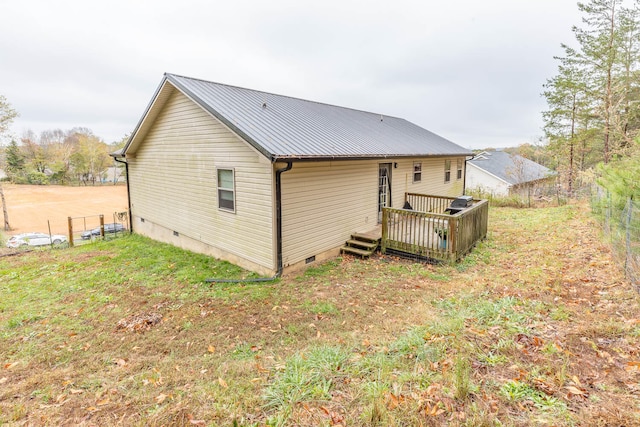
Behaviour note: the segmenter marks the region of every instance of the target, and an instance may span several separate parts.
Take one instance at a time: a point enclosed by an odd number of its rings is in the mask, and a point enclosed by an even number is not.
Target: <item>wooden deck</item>
[[[383,253],[394,251],[438,261],[457,261],[470,251],[477,242],[486,237],[488,218],[488,200],[474,200],[472,206],[454,215],[443,213],[454,199],[446,197],[425,195],[413,193],[405,193],[405,199],[413,209],[403,209],[383,208],[381,249]]]
[[[372,239],[377,239],[377,240],[381,239],[382,235],[382,224],[378,224],[376,227],[366,232],[362,233],[356,233],[359,235]]]

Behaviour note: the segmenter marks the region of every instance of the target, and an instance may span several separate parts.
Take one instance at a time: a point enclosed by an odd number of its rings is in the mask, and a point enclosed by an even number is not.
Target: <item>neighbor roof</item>
[[[518,155],[509,153],[502,151],[486,151],[477,155],[467,162],[495,176],[512,185],[539,180],[556,174],[555,172],[544,166]]]
[[[472,155],[470,151],[446,139],[403,119],[394,117],[259,91],[232,86],[166,73],[155,95],[124,149],[124,154],[133,145],[141,141],[174,87],[198,104],[272,161],[280,160],[376,158],[425,156]]]

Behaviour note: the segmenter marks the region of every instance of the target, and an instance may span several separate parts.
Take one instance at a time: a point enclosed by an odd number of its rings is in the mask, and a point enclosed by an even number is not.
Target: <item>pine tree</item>
[[[548,111],[543,112],[543,118],[545,122],[545,133],[550,142],[550,148],[559,156],[559,169],[566,174],[567,189],[570,196],[573,195],[574,188],[576,148],[578,141],[578,130],[581,116],[589,113],[589,98],[584,74],[573,58],[560,58],[562,63],[559,67],[559,74],[553,78],[548,80],[544,87],[546,89],[543,93],[550,108]]]
[[[24,173],[25,163],[25,157],[21,151],[15,140],[12,140],[5,150],[5,155],[6,171],[10,179],[14,182],[16,177],[21,175]]]
[[[565,55],[559,58],[558,74],[546,82],[543,93],[550,108],[543,113],[545,132],[549,142],[549,149],[558,156],[559,172],[565,173],[569,193],[573,193],[576,171],[593,167],[599,162],[607,163],[618,158],[629,156],[633,148],[633,141],[640,131],[640,77],[638,69],[640,64],[640,28],[638,6],[640,0],[634,0],[632,7],[625,7],[622,0],[591,0],[586,3],[578,3],[578,8],[583,13],[582,26],[574,26],[573,31],[577,44],[575,48],[563,43]]]

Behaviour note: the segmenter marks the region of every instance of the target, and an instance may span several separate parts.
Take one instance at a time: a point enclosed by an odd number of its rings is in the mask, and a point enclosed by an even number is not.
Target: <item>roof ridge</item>
[[[172,73],[164,72],[165,76],[169,76],[192,80],[232,88],[251,91],[274,96],[321,105],[363,113],[380,116],[384,118],[389,118],[399,120],[407,121],[406,119],[396,116],[370,111],[349,107],[323,102],[292,96],[275,93],[257,89],[253,89],[241,86],[217,82],[200,78],[196,78]]]

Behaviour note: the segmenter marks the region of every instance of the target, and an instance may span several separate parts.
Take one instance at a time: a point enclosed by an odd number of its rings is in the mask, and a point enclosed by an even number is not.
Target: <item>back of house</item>
[[[403,207],[405,193],[412,192],[455,197],[464,193],[466,160],[471,152],[439,136],[403,119],[165,73],[155,94],[123,150],[115,155],[126,162],[133,231],[198,252],[206,253],[264,275],[274,275],[336,255],[341,245],[355,232],[366,232],[378,227],[383,207]]]

